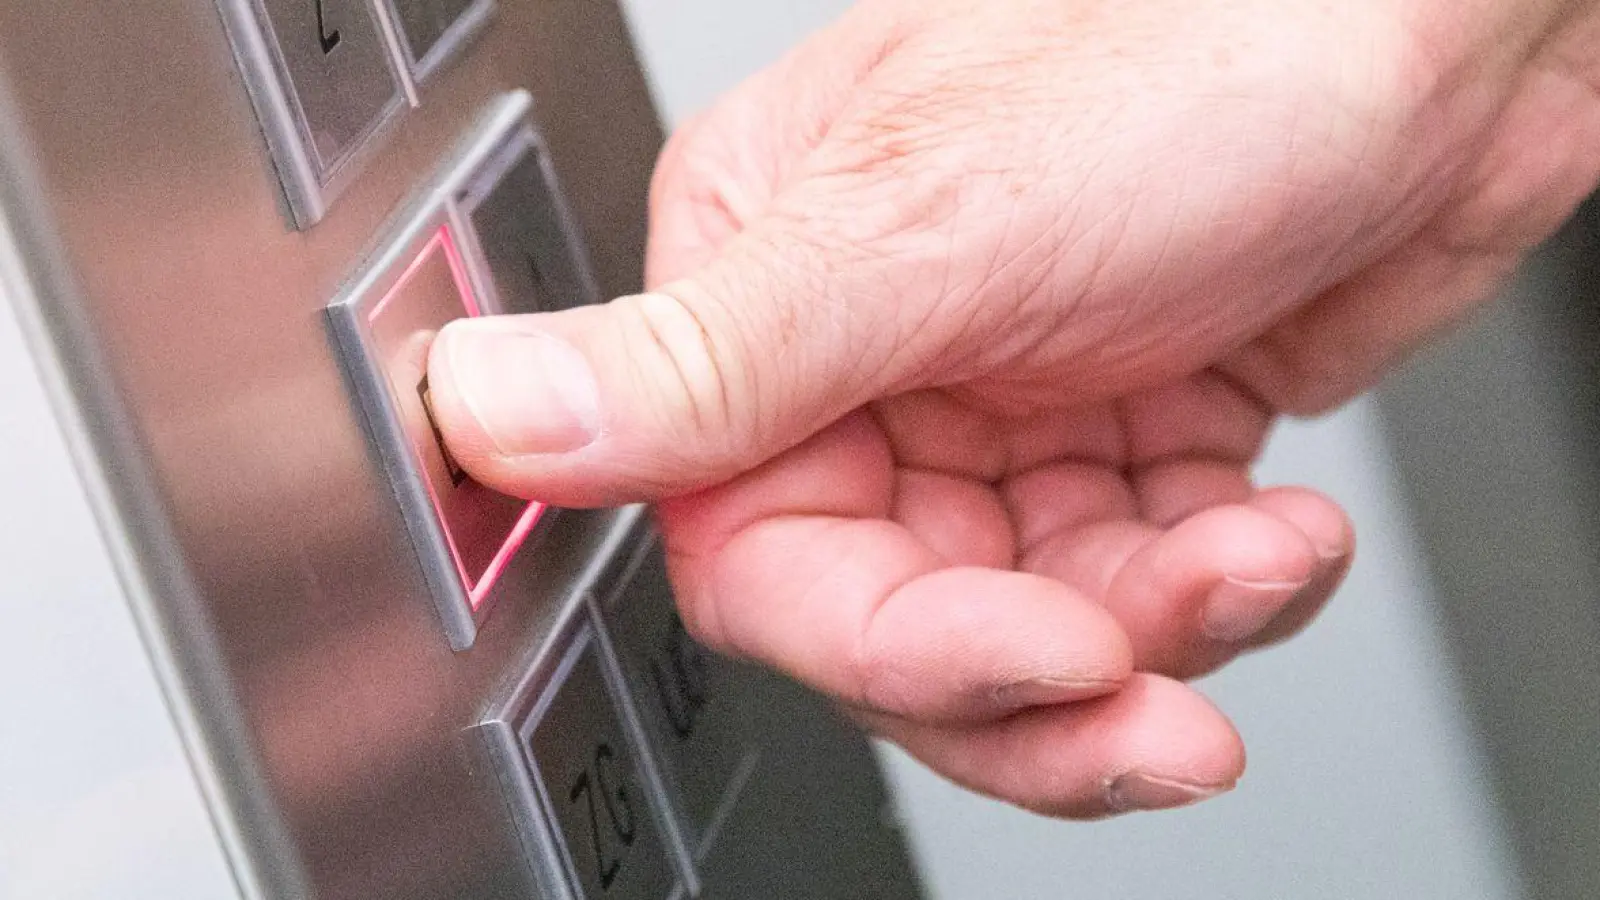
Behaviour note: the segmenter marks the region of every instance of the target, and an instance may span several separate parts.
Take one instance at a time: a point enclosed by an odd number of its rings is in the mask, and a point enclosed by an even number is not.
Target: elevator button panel
[[[414,78],[422,80],[459,52],[466,43],[486,24],[494,9],[494,0],[379,0],[389,3],[405,58]]]
[[[691,640],[675,610],[660,548],[641,507],[626,514],[574,590],[557,625],[473,729],[499,779],[510,816],[518,823],[531,856],[567,873],[571,883],[562,887],[573,898],[700,896],[703,866],[720,833],[740,810],[748,784],[760,775],[761,756],[755,738],[762,724],[748,687],[755,682]]]
[[[692,852],[699,858],[709,851],[717,831],[759,761],[758,751],[743,727],[734,664],[696,643],[686,630],[672,599],[662,555],[647,544],[635,574],[602,605],[606,629],[651,745],[660,759],[663,778]]]

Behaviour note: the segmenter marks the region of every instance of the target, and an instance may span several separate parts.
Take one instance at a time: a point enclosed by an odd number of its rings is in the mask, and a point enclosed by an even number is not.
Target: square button
[[[518,129],[461,190],[455,201],[472,226],[489,278],[481,288],[487,303],[500,312],[517,313],[556,311],[596,302],[599,294],[578,241],[578,230],[568,214],[542,146],[529,127]]]
[[[392,65],[388,45],[368,0],[265,0],[264,6],[301,123],[317,169],[316,175],[323,180],[385,120],[405,106],[405,94]]]
[[[607,685],[592,628],[584,627],[567,651],[544,696],[517,731],[520,746],[536,778],[549,817],[560,840],[576,897],[589,899],[665,900],[685,894],[657,825],[652,801],[615,701]]]
[[[708,850],[717,826],[756,767],[757,749],[747,737],[735,664],[697,644],[687,632],[677,610],[666,577],[664,558],[658,547],[651,547],[634,576],[602,607],[607,631],[653,747],[657,750],[670,793],[674,795],[692,851],[699,857]]]
[[[453,229],[439,218],[392,254],[387,269],[356,295],[329,308],[332,322],[399,499],[426,577],[453,647],[464,650],[474,640],[477,624],[487,612],[497,580],[545,512],[545,506],[500,494],[474,481],[452,456],[432,415],[432,395],[427,376],[428,351],[439,330],[452,320],[481,314]]]

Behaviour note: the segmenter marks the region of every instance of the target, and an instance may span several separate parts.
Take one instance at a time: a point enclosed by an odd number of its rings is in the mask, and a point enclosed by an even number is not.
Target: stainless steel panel
[[[752,715],[739,701],[751,699],[734,687],[738,672],[731,662],[699,646],[688,634],[671,599],[662,555],[646,540],[636,570],[602,605],[610,639],[652,745],[659,758],[665,781],[694,854],[701,858],[711,847],[719,824],[729,815],[743,785],[758,770],[759,746],[741,724]]]
[[[539,97],[534,116],[605,296],[639,290],[649,168],[661,140],[622,20],[612,2],[506,0],[491,28],[429,82],[425,104],[397,120],[380,145],[366,142],[335,206],[308,232],[287,227],[273,165],[281,143],[253,112],[267,82],[240,79],[236,60],[261,50],[261,29],[236,29],[234,0],[60,0],[49,7],[0,3],[0,81],[16,98],[4,125],[22,136],[32,201],[0,193],[8,211],[25,207],[49,242],[60,281],[43,304],[81,426],[85,466],[105,486],[100,528],[117,549],[119,573],[241,894],[326,900],[477,900],[549,897],[550,843],[526,843],[496,772],[469,733],[570,613],[597,565],[637,538],[639,511],[564,511],[541,542],[518,553],[499,580],[500,597],[467,652],[451,649],[386,469],[327,327],[326,304],[352,294],[425,209],[449,209],[440,186],[493,154],[475,141],[520,86]],[[757,698],[745,730],[774,740],[705,866],[719,889],[747,897],[788,896],[797,871],[836,896],[914,896],[904,849],[880,820],[881,788],[860,735],[829,718],[824,704],[772,677],[742,669],[732,688]],[[611,696],[631,740],[640,734],[630,702]],[[651,797],[659,785],[647,755],[640,755]],[[464,237],[470,225],[447,213],[444,221]]]
[[[164,701],[158,664],[147,655],[138,619],[119,577],[120,541],[100,530],[96,507],[107,500],[79,471],[86,449],[41,318],[55,298],[34,280],[11,218],[20,210],[0,207],[0,436],[0,608],[8,641],[0,661],[0,896],[9,900],[159,897],[175,900],[226,900],[239,895],[205,797]],[[16,159],[0,149],[0,190],[9,202],[15,200]]]

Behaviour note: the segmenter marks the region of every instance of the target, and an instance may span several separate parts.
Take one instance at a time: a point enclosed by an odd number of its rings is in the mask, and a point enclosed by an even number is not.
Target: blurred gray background
[[[1462,335],[1416,364],[1378,399],[1365,398],[1326,420],[1282,426],[1259,468],[1262,483],[1302,482],[1324,489],[1349,507],[1361,533],[1358,563],[1335,605],[1299,641],[1251,658],[1204,682],[1204,689],[1238,724],[1250,748],[1250,769],[1237,792],[1194,809],[1091,824],[1053,822],[965,794],[889,747],[883,749],[907,832],[937,900],[1080,898],[1261,898],[1496,900],[1600,896],[1600,791],[1596,785],[1600,640],[1596,627],[1592,442],[1595,333],[1572,322],[1573,310],[1592,310],[1589,230],[1575,229],[1539,260],[1509,298]],[[669,121],[681,121],[850,5],[842,0],[626,0],[661,109]]]

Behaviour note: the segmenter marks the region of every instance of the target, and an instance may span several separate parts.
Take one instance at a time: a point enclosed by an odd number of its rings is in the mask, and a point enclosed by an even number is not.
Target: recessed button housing
[[[265,7],[320,173],[325,176],[355,149],[387,114],[400,110],[406,104],[402,87],[393,70],[383,34],[367,0],[266,0]]]
[[[295,223],[307,229],[324,215],[331,200],[353,176],[358,159],[375,145],[378,135],[409,106],[411,91],[409,76],[398,65],[388,32],[371,0],[220,0],[219,6],[270,145]]]
[[[426,378],[428,350],[436,333],[455,318],[543,308],[535,300],[565,307],[596,298],[586,261],[549,173],[537,134],[527,120],[532,100],[524,91],[504,95],[491,107],[463,147],[402,217],[372,262],[328,308],[330,323],[375,444],[383,457],[427,583],[452,648],[468,649],[495,601],[500,576],[536,530],[544,529],[557,511],[497,493],[472,480],[450,454],[432,414],[432,389]],[[550,273],[537,299],[501,275],[507,236],[516,238],[516,251]],[[488,209],[529,217],[531,228],[500,228]]]
[[[545,513],[544,506],[497,493],[472,480],[451,456],[432,414],[432,392],[427,377],[428,351],[437,332],[450,321],[480,314],[455,229],[439,214],[419,235],[396,249],[387,269],[362,292],[329,309],[333,323],[374,435],[383,454],[427,580],[453,646],[461,650],[472,644],[478,624],[489,611],[498,577]]]

